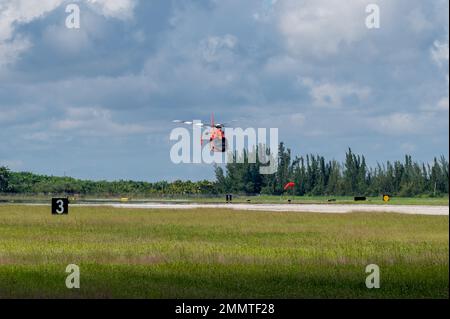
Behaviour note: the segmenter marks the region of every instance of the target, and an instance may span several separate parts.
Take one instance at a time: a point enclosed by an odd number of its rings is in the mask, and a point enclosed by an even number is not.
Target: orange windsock
[[[294,182],[290,182],[288,183],[284,186],[284,190],[286,190],[291,189],[295,187],[295,183]]]

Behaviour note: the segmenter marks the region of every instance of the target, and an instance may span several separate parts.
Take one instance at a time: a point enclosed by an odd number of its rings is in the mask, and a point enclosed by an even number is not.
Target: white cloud
[[[127,19],[132,17],[134,9],[136,4],[136,0],[86,0],[88,4],[92,5],[92,6],[100,11],[104,16],[122,19]]]
[[[275,9],[276,3],[277,5],[278,0],[263,0],[259,9],[254,12],[252,16],[255,21],[263,22],[267,22],[270,21],[273,15]]]
[[[16,24],[27,23],[32,21],[57,8],[64,0],[42,0],[38,1],[20,0],[0,0],[0,43],[4,41],[12,38]]]
[[[53,10],[61,4],[63,0],[46,0],[38,1],[16,0],[0,0],[0,66],[7,64],[14,63],[18,56],[24,51],[28,49],[31,45],[29,40],[20,36],[14,35],[15,27],[19,24],[27,23],[36,19]]]
[[[448,37],[447,35],[447,39],[443,41],[435,41],[431,50],[431,55],[434,62],[441,67],[445,67],[449,62],[449,44]]]
[[[440,118],[432,113],[406,113],[398,112],[382,116],[375,117],[367,120],[367,126],[375,131],[385,135],[421,135],[430,134],[440,126],[445,125],[448,127],[448,118],[445,124],[445,119]]]
[[[420,108],[421,111],[431,113],[433,114],[441,112],[448,112],[449,110],[449,97],[447,93],[447,96],[445,96],[440,99],[436,102],[436,101],[422,105]]]
[[[138,134],[149,132],[149,128],[145,127],[146,126],[136,124],[120,123],[114,120],[111,111],[97,107],[89,107],[85,108],[67,108],[65,118],[55,123],[54,128],[59,131],[75,131],[77,134],[87,136],[99,136],[122,135],[120,136]]]
[[[4,42],[0,41],[0,69],[4,65],[14,63],[21,52],[25,51],[31,47],[31,43],[27,38],[18,37],[17,38],[10,40]]]
[[[367,29],[364,24],[366,16],[365,10],[366,4],[374,1],[358,0],[349,1],[335,0],[317,0],[313,1],[303,0],[288,0],[282,2],[279,18],[278,26],[281,32],[284,37],[289,50],[296,55],[313,55],[318,56],[334,54],[338,52],[341,45],[347,45],[359,40],[367,33]]]
[[[438,110],[449,111],[449,96],[445,96],[447,97],[444,97],[440,100],[439,100],[437,104],[437,108]]]
[[[449,64],[449,43],[448,34],[442,42],[438,40],[433,43],[433,47],[431,49],[431,57],[433,61],[437,64],[442,72],[443,72],[447,82],[446,91],[446,95],[439,100],[436,106],[432,109],[439,111],[447,111],[448,113],[449,107],[449,91],[448,93],[449,74],[448,70]]]
[[[415,8],[408,14],[407,19],[409,23],[409,25],[413,30],[417,32],[421,32],[426,31],[432,29],[433,25],[433,24],[426,16],[422,11],[420,8]]]
[[[46,27],[43,33],[43,40],[47,43],[53,48],[62,53],[78,53],[87,48],[90,44],[89,31],[85,27],[76,31],[54,25],[49,25],[51,26]]]
[[[204,98],[209,95],[208,89],[221,88],[228,87],[246,74],[240,71],[246,67],[246,59],[238,59],[235,50],[238,43],[238,38],[229,34],[222,36],[207,36],[195,41],[189,41],[181,42],[177,37],[173,39],[169,37],[166,43],[160,47],[158,52],[147,60],[144,67],[143,74],[154,82],[160,85],[161,90],[168,92],[178,89],[185,90],[184,84],[194,85],[198,88],[205,91]],[[199,80],[203,83],[199,88],[196,84]]]
[[[232,51],[235,47],[238,41],[236,37],[232,35],[228,34],[222,37],[218,36],[211,36],[201,42],[202,55],[205,61],[209,63],[217,61],[224,58],[232,54]]]
[[[291,124],[297,126],[295,127],[302,126],[305,122],[306,118],[304,114],[300,113],[294,113],[289,116],[289,121]]]
[[[37,1],[23,0],[0,0],[0,68],[2,65],[14,63],[20,54],[31,47],[31,42],[27,39],[15,33],[16,26],[21,24],[25,24],[42,17],[56,9],[66,1],[62,0],[41,0]],[[137,0],[83,0],[106,17],[125,19],[131,17]]]
[[[325,82],[321,83],[316,82],[310,78],[305,77],[299,79],[300,84],[310,89],[310,95],[315,105],[321,107],[340,107],[345,104],[345,100],[349,98],[356,97],[360,101],[366,100],[370,94],[370,89],[366,87],[361,87],[354,84],[337,84]]]
[[[418,128],[417,125],[418,124],[416,118],[412,114],[404,113],[396,113],[378,118],[378,123],[375,124],[378,130],[383,132],[400,133],[412,133]]]

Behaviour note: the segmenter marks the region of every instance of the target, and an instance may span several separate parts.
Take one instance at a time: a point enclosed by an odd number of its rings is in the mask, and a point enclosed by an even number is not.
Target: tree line
[[[0,167],[0,193],[9,194],[17,194],[34,195],[41,194],[48,195],[63,194],[67,195],[98,196],[155,196],[190,195],[201,195],[214,194],[216,190],[214,182],[205,180],[196,182],[179,180],[172,182],[163,181],[152,183],[127,180],[111,181],[100,181],[82,180],[69,177],[60,177],[34,174],[27,172],[13,172],[4,167]]]
[[[260,175],[259,170],[262,165],[258,160],[254,163],[249,163],[248,159],[255,155],[245,151],[241,154],[234,154],[233,159],[225,166],[225,170],[221,167],[215,167],[216,185],[219,193],[237,193],[281,195],[284,191],[284,186],[289,182],[295,182],[293,193],[300,196],[306,195],[313,196],[325,195],[330,196],[377,196],[383,194],[388,194],[405,197],[421,195],[438,196],[448,195],[449,189],[449,163],[444,156],[435,159],[430,163],[421,163],[414,161],[410,155],[405,155],[404,161],[399,161],[379,163],[374,167],[368,166],[364,155],[357,155],[350,149],[346,152],[345,161],[341,163],[335,160],[327,160],[322,156],[313,154],[293,157],[290,150],[281,142],[278,151],[277,172],[271,175]],[[251,152],[259,152],[258,147]],[[240,160],[240,164],[234,162]]]
[[[280,142],[276,163],[277,167],[276,173],[269,175],[260,174],[261,162],[256,154],[262,147],[265,152],[269,151],[263,146],[256,147],[251,152],[233,153],[233,159],[223,167],[215,166],[215,181],[204,180],[195,182],[178,180],[173,182],[162,181],[153,183],[127,180],[113,181],[100,181],[82,180],[69,177],[60,177],[41,175],[25,172],[13,172],[5,167],[0,167],[0,193],[15,194],[55,194],[103,196],[174,196],[185,195],[200,196],[230,193],[237,194],[261,194],[278,195],[283,194],[285,185],[289,182],[294,182],[296,187],[291,191],[296,195],[317,196],[321,195],[332,196],[377,196],[381,194],[388,194],[407,197],[422,195],[429,196],[438,196],[449,195],[449,163],[444,156],[435,159],[430,163],[421,163],[414,161],[410,155],[406,155],[403,161],[379,163],[373,167],[368,167],[365,156],[354,154],[350,148],[346,154],[343,164],[335,160],[327,160],[322,156],[312,154],[292,157],[291,150]],[[256,158],[256,163],[249,163],[248,158]]]

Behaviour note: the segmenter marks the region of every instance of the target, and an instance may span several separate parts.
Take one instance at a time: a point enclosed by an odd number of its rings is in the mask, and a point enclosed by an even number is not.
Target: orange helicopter
[[[227,140],[225,136],[224,128],[229,124],[227,123],[214,123],[214,114],[211,115],[211,120],[210,124],[202,123],[204,122],[195,123],[192,121],[174,120],[173,123],[180,123],[190,125],[194,125],[202,127],[208,127],[209,131],[204,132],[202,136],[210,137],[206,139],[201,138],[201,142],[202,146],[205,141],[209,142],[211,152],[218,152],[222,153],[226,152],[227,148]]]

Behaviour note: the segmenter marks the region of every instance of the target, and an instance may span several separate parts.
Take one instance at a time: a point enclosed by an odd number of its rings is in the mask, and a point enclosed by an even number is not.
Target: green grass
[[[17,206],[0,206],[0,298],[49,298],[53,297],[74,298],[359,298],[448,298],[449,216],[434,216],[383,214],[328,214],[245,212],[206,209],[181,211],[161,210],[134,210],[103,207],[72,207],[69,216],[50,216],[49,207]],[[365,286],[365,266],[373,262],[381,267],[381,288],[369,290]],[[81,290],[68,290],[65,286],[66,266],[73,263],[81,267]]]

